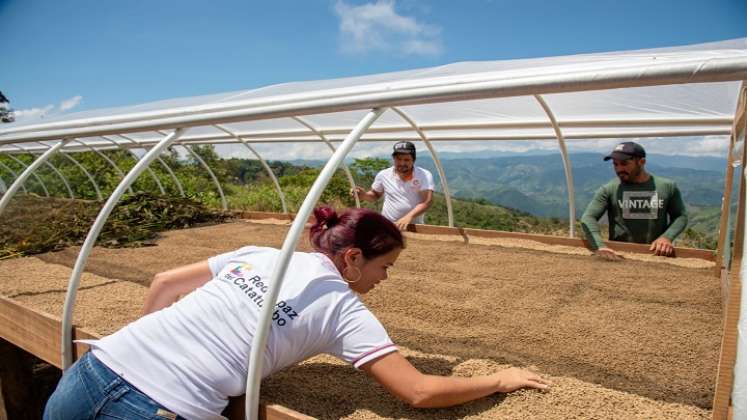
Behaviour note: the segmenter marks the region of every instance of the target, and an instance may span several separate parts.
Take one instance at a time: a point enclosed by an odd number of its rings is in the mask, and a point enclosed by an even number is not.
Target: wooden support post
[[[730,138],[730,143],[727,154],[727,162],[724,186],[724,194],[722,200],[718,242],[715,269],[718,276],[722,268],[726,268],[724,250],[730,223],[731,195],[733,188],[734,166],[733,150],[739,139],[743,142],[745,138],[744,123],[747,100],[747,91],[743,89],[740,95]],[[728,285],[722,283],[722,293],[723,301],[725,304]]]
[[[29,420],[41,418],[41,413],[31,404],[34,397],[32,383],[34,358],[5,340],[0,339],[0,383],[2,387],[2,399],[4,403],[4,413],[7,419]]]
[[[719,277],[721,271],[725,266],[724,248],[729,228],[729,220],[731,204],[731,194],[733,187],[733,178],[734,174],[732,150],[735,144],[735,136],[732,135],[727,153],[726,172],[724,182],[724,191],[721,206],[721,213],[719,227],[719,234],[716,253],[716,263],[714,269]],[[722,304],[726,299],[726,285],[722,283]]]
[[[728,289],[724,317],[721,349],[716,379],[712,419],[717,420],[726,420],[730,417],[731,407],[731,396],[733,388],[738,336],[738,324],[740,315],[742,278],[740,276],[741,267],[743,263],[742,255],[745,244],[745,209],[746,188],[744,176],[745,160],[747,156],[747,148],[743,143],[741,159],[741,170],[737,171],[740,175],[734,239],[732,250],[733,259],[727,273],[724,277]],[[745,90],[743,89],[740,96],[739,115],[735,115],[734,138],[738,139],[737,135],[746,129],[747,121],[745,117]]]
[[[712,419],[716,420],[727,420],[730,407],[730,402],[734,376],[734,366],[736,359],[736,351],[738,335],[737,324],[739,319],[741,292],[741,282],[738,273],[734,272],[730,281],[729,299],[726,305],[726,308],[723,325],[724,327],[723,331],[720,355],[716,379],[716,388],[714,396]]]

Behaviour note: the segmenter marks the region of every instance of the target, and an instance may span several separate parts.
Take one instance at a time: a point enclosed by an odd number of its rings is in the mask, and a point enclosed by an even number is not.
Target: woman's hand
[[[513,367],[495,373],[492,375],[498,382],[497,388],[496,392],[507,393],[523,388],[549,389],[552,384],[552,382],[541,377],[540,375],[528,370]]]
[[[363,365],[361,369],[374,378],[391,393],[401,400],[416,408],[428,408],[447,407],[465,403],[498,392],[510,392],[524,387],[540,389],[548,389],[551,382],[530,371],[516,368],[510,368],[485,376],[464,377],[428,375],[420,372],[406,359],[398,352],[392,352]]]

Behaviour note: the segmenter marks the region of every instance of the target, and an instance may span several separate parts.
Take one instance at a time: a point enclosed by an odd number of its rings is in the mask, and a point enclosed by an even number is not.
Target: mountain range
[[[568,218],[568,206],[567,191],[563,166],[560,154],[549,155],[523,155],[487,158],[451,158],[442,160],[451,193],[456,197],[480,200],[544,217]],[[725,158],[651,155],[647,159],[646,169],[652,174],[672,179],[677,183],[688,206],[695,210],[720,206],[724,186]],[[610,162],[603,162],[601,154],[589,153],[571,154],[576,203],[576,214],[580,216],[596,190],[615,176]],[[430,170],[437,177],[433,161],[428,157],[418,158],[418,165]],[[442,188],[436,178],[437,190]]]

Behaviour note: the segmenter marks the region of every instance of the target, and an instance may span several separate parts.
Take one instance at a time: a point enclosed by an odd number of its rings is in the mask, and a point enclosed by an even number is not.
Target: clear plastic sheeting
[[[731,118],[735,108],[739,85],[747,76],[747,38],[681,47],[518,60],[458,63],[431,68],[331,80],[288,83],[251,90],[204,96],[174,99],[133,106],[75,113],[39,121],[19,121],[4,125],[0,131],[0,143],[24,137],[19,133],[32,132],[52,136],[61,129],[67,135],[86,129],[90,132],[96,128],[138,132],[137,127],[159,125],[159,129],[172,128],[179,122],[201,127],[192,131],[192,136],[222,134],[203,122],[212,115],[234,131],[243,135],[269,130],[291,131],[300,129],[290,118],[270,118],[274,114],[305,115],[306,120],[320,131],[333,129],[349,131],[371,105],[396,105],[410,116],[430,138],[429,125],[456,126],[449,135],[458,136],[465,134],[458,125],[542,121],[544,115],[532,98],[531,94],[543,94],[562,128],[568,119],[585,122],[604,121],[601,127],[590,127],[585,134],[592,136],[610,126],[637,127],[629,121],[648,120],[662,130],[673,129],[666,121],[680,120],[674,127],[682,129],[684,125],[693,130],[730,129],[729,124],[698,123],[703,118]],[[375,126],[402,125],[395,115],[384,115]],[[329,109],[336,112],[320,113],[314,109]],[[626,88],[607,88],[616,85]]]
[[[428,141],[432,153],[478,151],[483,144],[520,152],[519,142],[547,141],[547,150],[562,150],[570,194],[573,198],[571,167],[565,148],[584,142],[598,146],[607,139],[633,138],[637,139],[668,138],[687,148],[687,139],[704,136],[708,142],[731,135],[739,94],[747,75],[747,38],[679,47],[516,60],[457,63],[436,67],[341,79],[286,83],[261,88],[201,96],[170,99],[138,105],[73,113],[36,120],[20,120],[0,126],[0,154],[43,153],[12,182],[0,181],[0,212],[33,171],[59,150],[66,152],[125,149],[145,157],[125,176],[100,213],[85,242],[71,278],[63,318],[62,356],[66,366],[72,361],[71,340],[72,311],[79,278],[94,241],[119,196],[173,140],[186,147],[202,144],[242,146],[239,139],[261,160],[289,153],[285,143],[301,143],[293,151],[323,153],[328,163],[302,207],[283,248],[284,257],[290,254],[313,204],[336,167],[348,156],[390,150],[392,140]],[[747,328],[747,319],[741,317],[733,394],[734,418],[747,418],[747,344],[741,332]],[[254,396],[247,399],[250,409],[256,402],[259,380],[257,375],[248,380]],[[272,283],[281,279],[287,261],[279,264]],[[747,296],[742,297],[741,311],[747,316]],[[327,139],[337,150],[330,161]],[[744,150],[742,135],[734,150]],[[268,328],[261,328],[257,336],[263,336]],[[260,344],[251,350],[262,353]],[[274,307],[274,296],[266,308]]]

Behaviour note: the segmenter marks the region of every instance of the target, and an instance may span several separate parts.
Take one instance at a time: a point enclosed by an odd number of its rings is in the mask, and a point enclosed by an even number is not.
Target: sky
[[[0,90],[7,96],[20,119],[86,110],[136,104],[164,99],[256,88],[283,82],[337,78],[433,66],[462,61],[497,60],[672,46],[747,37],[747,0],[598,0],[594,1],[508,0],[294,0],[257,1],[129,0],[0,0]]]

